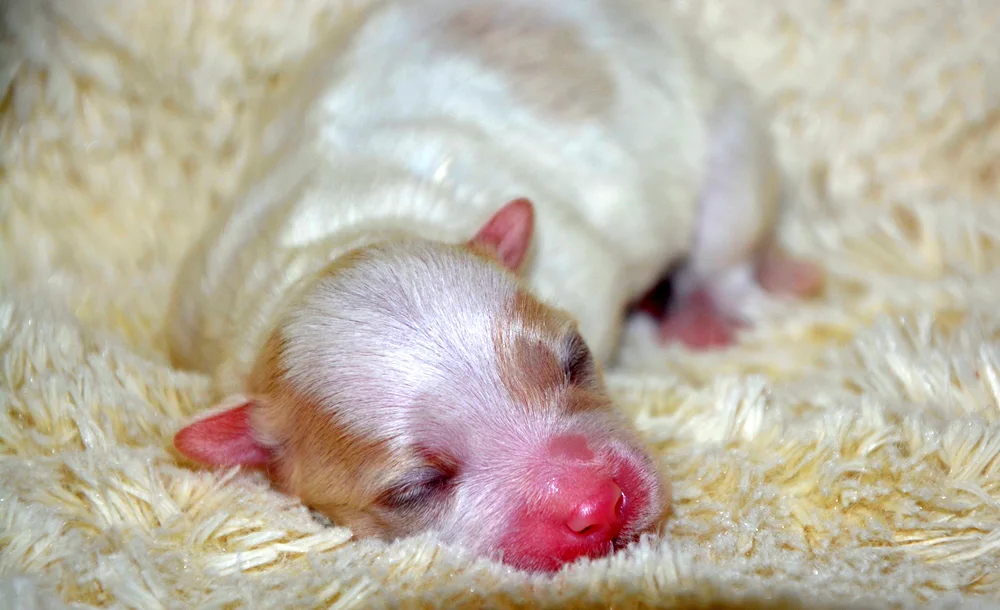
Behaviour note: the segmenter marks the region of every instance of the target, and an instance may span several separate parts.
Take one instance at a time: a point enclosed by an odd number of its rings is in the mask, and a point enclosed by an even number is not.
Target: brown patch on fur
[[[248,387],[258,407],[253,414],[253,427],[263,438],[276,445],[276,461],[269,473],[276,487],[285,493],[299,497],[307,506],[324,514],[336,524],[351,528],[355,537],[396,537],[421,526],[420,521],[409,522],[377,509],[376,500],[390,482],[420,461],[417,456],[401,456],[392,452],[385,441],[373,441],[349,432],[315,400],[296,391],[285,379],[286,368],[282,364],[285,342],[279,327],[265,344],[250,377]]]
[[[605,393],[599,370],[595,370],[592,383],[573,385],[566,370],[568,338],[577,332],[574,321],[565,312],[546,306],[526,291],[520,290],[515,297],[507,315],[494,331],[494,341],[501,381],[512,397],[530,409],[549,409],[554,400],[558,400],[562,410],[571,413],[611,408],[611,402]]]
[[[615,83],[608,71],[600,54],[586,44],[572,27],[553,21],[541,12],[525,8],[505,9],[501,5],[479,4],[459,11],[443,24],[443,43],[464,53],[472,54],[485,66],[499,71],[507,77],[514,96],[553,119],[569,121],[583,121],[609,112],[615,98]]]
[[[531,371],[533,379],[539,388],[546,388],[557,387],[565,382],[565,375],[557,354],[548,346],[540,342],[533,341],[524,337],[517,337],[512,340],[511,351],[521,371]]]

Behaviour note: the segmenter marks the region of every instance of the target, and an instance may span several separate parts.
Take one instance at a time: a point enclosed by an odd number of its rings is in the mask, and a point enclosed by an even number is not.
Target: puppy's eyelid
[[[564,345],[563,368],[568,382],[572,385],[585,385],[592,380],[595,367],[592,355],[589,348],[578,331],[574,330],[567,338]]]
[[[433,466],[425,466],[409,471],[379,495],[375,503],[393,509],[400,509],[415,508],[444,491],[452,480],[453,474]]]

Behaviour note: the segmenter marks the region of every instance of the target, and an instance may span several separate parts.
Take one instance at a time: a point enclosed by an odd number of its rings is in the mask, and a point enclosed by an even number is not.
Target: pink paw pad
[[[667,314],[661,324],[659,334],[660,340],[665,343],[679,342],[694,350],[709,350],[727,347],[735,343],[736,332],[742,327],[741,323],[728,317],[719,310],[704,291],[699,291]]]

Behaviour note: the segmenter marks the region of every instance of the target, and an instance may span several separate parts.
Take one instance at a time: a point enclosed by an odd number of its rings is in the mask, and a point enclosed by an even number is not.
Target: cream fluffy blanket
[[[335,28],[343,0],[5,0],[0,3],[0,406],[0,606],[15,608],[93,607],[166,608],[438,606],[443,607],[638,606],[765,607],[983,604],[1000,598],[1000,295],[1000,157],[1000,5],[994,0],[675,0],[678,11],[746,73],[773,109],[783,159],[801,194],[785,238],[791,249],[822,261],[832,276],[827,294],[755,329],[737,349],[708,356],[654,348],[640,326],[631,330],[624,364],[609,376],[614,392],[656,448],[674,483],[674,513],[662,532],[609,559],[574,565],[553,579],[528,577],[423,538],[390,544],[349,541],[349,531],[317,523],[300,505],[269,490],[260,476],[190,470],[177,462],[170,440],[179,423],[206,403],[207,379],[173,370],[166,362],[161,324],[174,271],[208,216],[233,191],[254,151],[254,112]]]

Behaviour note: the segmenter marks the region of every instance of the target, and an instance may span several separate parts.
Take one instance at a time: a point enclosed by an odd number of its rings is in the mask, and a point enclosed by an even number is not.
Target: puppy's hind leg
[[[694,245],[686,264],[678,273],[675,280],[672,303],[660,327],[660,337],[663,342],[680,341],[693,349],[713,349],[733,344],[738,329],[750,321],[748,314],[767,292],[796,296],[805,296],[820,290],[824,275],[815,264],[788,257],[779,251],[774,235],[780,214],[782,190],[781,180],[764,122],[759,119],[746,93],[740,90],[726,95],[714,114],[710,127],[706,178],[701,192]]]

